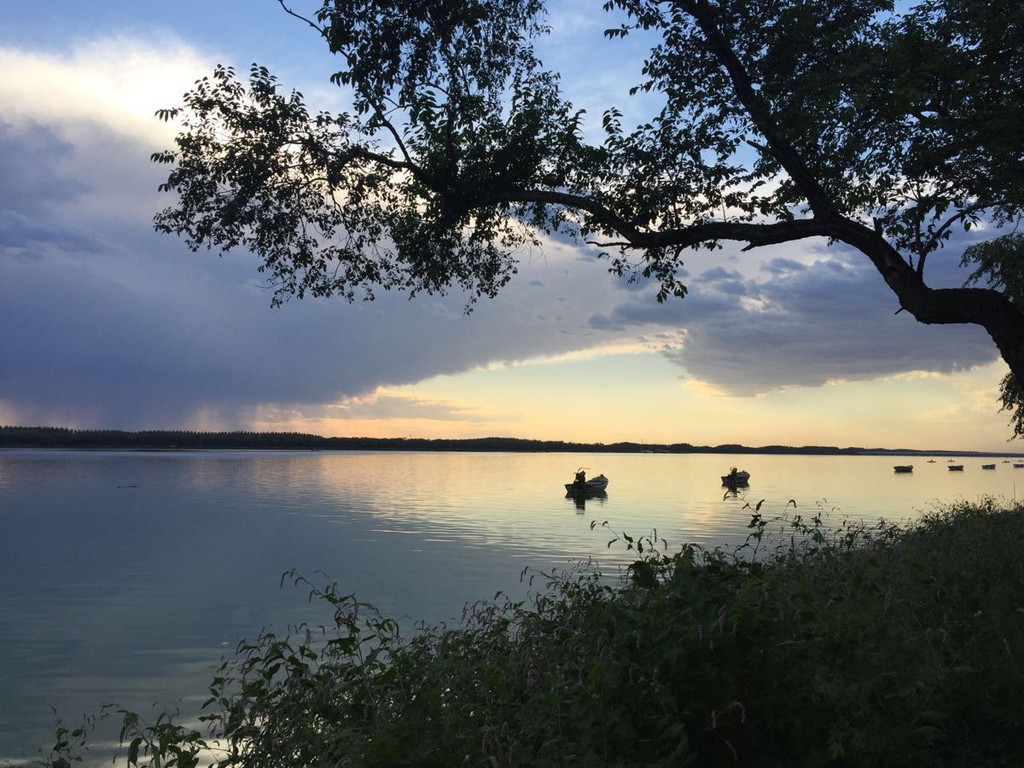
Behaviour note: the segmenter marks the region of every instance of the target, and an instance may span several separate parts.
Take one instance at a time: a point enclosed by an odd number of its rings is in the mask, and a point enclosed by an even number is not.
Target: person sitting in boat
[[[584,470],[580,469],[575,475],[575,483],[578,485],[584,485],[586,482],[586,474]]]

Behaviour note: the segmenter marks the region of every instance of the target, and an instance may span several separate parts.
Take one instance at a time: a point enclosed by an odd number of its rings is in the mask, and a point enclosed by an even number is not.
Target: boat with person
[[[729,473],[726,475],[721,476],[722,484],[730,487],[748,484],[750,473],[746,471],[739,470],[735,467],[732,467]]]
[[[584,468],[580,468],[575,474],[575,478],[573,482],[564,484],[567,493],[582,494],[600,493],[606,490],[609,482],[608,478],[601,474],[588,480]]]

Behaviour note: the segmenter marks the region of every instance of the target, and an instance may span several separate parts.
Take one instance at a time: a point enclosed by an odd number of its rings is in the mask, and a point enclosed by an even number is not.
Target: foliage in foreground
[[[306,631],[285,639],[266,632],[224,663],[212,684],[202,732],[164,716],[151,726],[127,713],[121,737],[130,764],[157,766],[257,766],[780,765],[1019,765],[1024,759],[1024,667],[1024,565],[1017,550],[1024,537],[1024,510],[985,500],[946,507],[905,529],[891,524],[826,526],[819,515],[808,521],[794,515],[772,536],[775,524],[754,513],[749,542],[732,553],[689,545],[672,556],[653,546],[652,538],[625,541],[638,558],[618,585],[585,568],[552,579],[552,590],[523,603],[477,605],[458,628],[421,629],[410,641],[400,637],[396,625],[332,587],[312,593],[334,609],[334,625],[322,636]],[[66,731],[45,765],[61,768],[80,758],[83,738],[68,740]]]

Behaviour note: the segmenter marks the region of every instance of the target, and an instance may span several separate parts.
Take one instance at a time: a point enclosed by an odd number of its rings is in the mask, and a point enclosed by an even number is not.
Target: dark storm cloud
[[[640,301],[628,301],[606,315],[594,315],[591,324],[602,329],[661,324],[679,329],[681,342],[665,346],[664,354],[694,377],[734,394],[749,395],[791,385],[817,386],[834,379],[860,380],[912,371],[950,372],[992,362],[999,354],[983,329],[965,326],[924,326],[899,309],[895,298],[865,258],[834,247],[809,264],[779,257],[762,264],[758,277],[742,277],[739,271],[713,267],[690,282],[690,294],[681,301],[663,307]],[[937,284],[960,285],[964,278],[949,252],[933,256],[932,275]]]
[[[803,271],[808,268],[805,264],[791,259],[781,258],[775,258],[762,265],[761,269],[767,273],[775,275],[779,275],[789,273]]]
[[[67,175],[61,166],[73,158],[73,145],[61,139],[46,125],[33,121],[22,122],[17,125],[0,120],[0,208],[31,215],[54,203],[72,199],[86,192],[90,185]]]
[[[73,252],[95,253],[99,252],[99,244],[85,233],[73,231],[58,224],[50,223],[43,224],[30,220],[27,216],[12,210],[0,209],[0,255],[6,255],[22,258],[40,258],[51,248]]]
[[[180,426],[199,413],[214,414],[226,424],[241,426],[257,406],[317,405],[373,392],[378,386],[406,384],[491,363],[585,348],[597,334],[586,324],[588,300],[615,293],[615,282],[598,266],[583,264],[551,244],[546,258],[533,261],[498,300],[481,302],[472,316],[463,315],[466,296],[422,297],[411,303],[404,295],[384,294],[375,302],[349,305],[339,301],[295,301],[278,310],[270,309],[270,293],[257,285],[256,260],[243,254],[190,253],[179,240],[152,232],[151,215],[170,201],[154,194],[161,171],[145,161],[149,148],[97,125],[75,143],[58,142],[54,131],[33,125],[32,131],[8,128],[3,137],[8,144],[27,134],[50,137],[45,141],[18,143],[23,167],[38,169],[31,184],[8,179],[1,182],[8,200],[16,201],[15,186],[27,190],[20,209],[0,211],[0,400],[24,422],[131,428]],[[43,174],[57,146],[66,163]]]
[[[97,253],[99,246],[95,238],[86,231],[66,225],[45,215],[46,209],[75,199],[88,192],[89,186],[71,177],[61,168],[73,158],[73,145],[60,139],[49,127],[31,120],[17,125],[0,120],[0,258],[38,259],[55,250],[65,252]]]
[[[722,267],[715,267],[703,273],[696,279],[696,283],[713,286],[716,291],[723,294],[737,296],[748,295],[749,289],[742,276],[738,271],[726,269]]]
[[[0,324],[8,330],[0,339],[0,359],[11,362],[0,376],[0,399],[39,409],[86,414],[90,423],[127,428],[178,425],[198,411],[207,411],[232,424],[263,403],[313,405],[372,392],[377,386],[413,383],[438,374],[459,372],[496,360],[522,358],[579,347],[580,339],[551,333],[551,323],[511,302],[491,302],[467,317],[461,313],[463,298],[409,300],[389,294],[369,305],[327,301],[294,302],[273,311],[267,292],[243,286],[253,264],[237,258],[213,280],[198,258],[183,265],[170,240],[149,254],[133,253],[130,257],[153,269],[154,283],[141,286],[95,274],[71,264],[52,270],[24,263],[15,279],[0,283]],[[108,257],[111,275],[128,271],[117,259]],[[167,266],[177,262],[182,271],[176,278]]]
[[[403,294],[382,294],[377,302],[349,305],[339,301],[295,301],[276,311],[270,308],[270,293],[259,286],[255,260],[243,254],[190,253],[179,240],[152,232],[152,214],[172,201],[155,192],[167,169],[148,162],[149,154],[167,139],[134,137],[127,132],[132,125],[98,111],[87,119],[34,117],[29,104],[0,123],[0,328],[0,409],[30,423],[66,423],[129,428],[178,426],[202,412],[242,426],[255,407],[314,407],[373,392],[378,386],[414,383],[439,374],[456,373],[482,365],[583,349],[601,335],[587,325],[589,301],[608,303],[618,287],[602,268],[555,242],[525,254],[520,276],[496,301],[482,301],[470,317],[463,315],[466,296],[422,297],[411,303]]]

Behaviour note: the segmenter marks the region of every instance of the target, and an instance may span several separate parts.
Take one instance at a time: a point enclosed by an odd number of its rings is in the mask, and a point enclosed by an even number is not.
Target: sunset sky
[[[903,312],[864,256],[816,241],[741,252],[738,246],[688,255],[684,268],[690,296],[658,305],[652,286],[631,286],[609,274],[594,249],[561,240],[522,254],[519,273],[501,295],[464,316],[465,295],[415,298],[385,293],[372,303],[306,299],[274,309],[250,254],[191,253],[180,240],[153,232],[152,215],[172,201],[156,189],[167,169],[149,162],[151,152],[171,147],[175,129],[152,118],[156,108],[175,106],[192,82],[223,62],[244,72],[253,61],[265,65],[286,85],[302,91],[313,108],[344,109],[346,96],[327,79],[337,67],[313,30],[285,14],[275,0],[179,0],[168,2],[56,0],[6,4],[0,38],[0,424],[133,429],[238,429],[309,432],[326,435],[448,437],[506,436],[595,442],[807,444],[925,449],[1020,450],[997,403],[998,383],[1006,370],[986,332],[974,327],[925,327]],[[626,92],[637,78],[636,42],[604,42],[601,0],[554,0],[543,60],[563,73],[563,86],[594,127],[613,103],[638,120],[643,106],[629,107]],[[959,286],[962,237],[931,258],[933,285]],[[296,0],[295,9],[310,12],[318,3]]]

